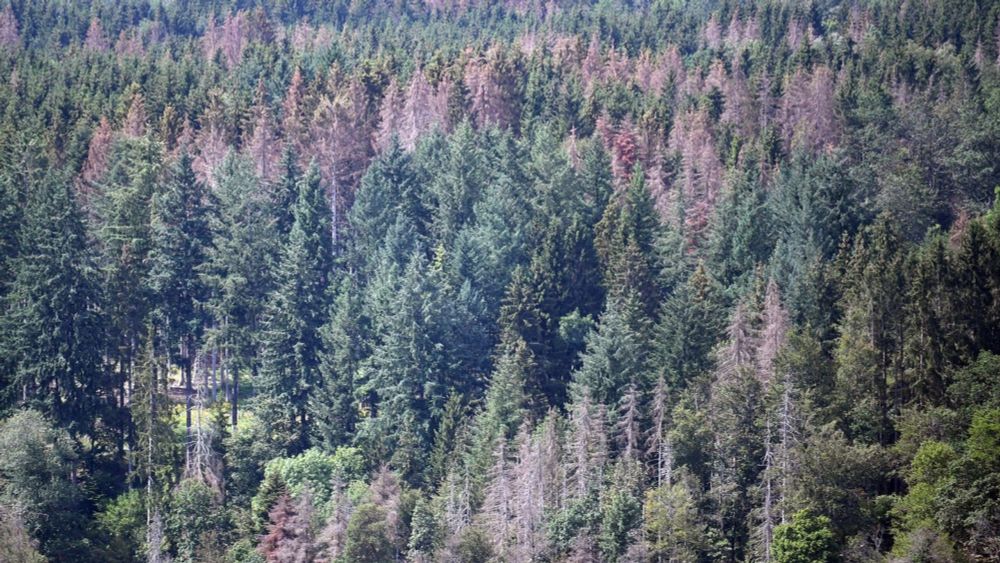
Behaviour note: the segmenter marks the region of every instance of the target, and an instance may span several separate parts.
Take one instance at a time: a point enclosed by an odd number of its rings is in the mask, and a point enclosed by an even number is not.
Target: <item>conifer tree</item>
[[[415,503],[411,520],[411,531],[408,544],[407,559],[416,563],[430,563],[438,546],[440,533],[438,515],[431,503],[421,496]]]
[[[281,497],[269,514],[270,522],[267,533],[262,539],[258,551],[270,563],[291,563],[313,560],[317,551],[313,535],[312,522],[314,511],[310,494],[307,489],[294,501],[286,494]]]
[[[229,398],[232,407],[231,424],[235,426],[238,420],[240,373],[247,371],[257,372],[259,366],[258,345],[262,329],[264,307],[274,282],[274,263],[278,248],[269,203],[260,188],[249,161],[231,153],[219,168],[217,188],[214,192],[217,199],[217,212],[211,218],[212,241],[207,268],[211,294],[209,305],[215,324],[210,337],[222,348],[222,366],[231,376]]]
[[[435,240],[449,246],[461,227],[472,220],[474,204],[480,197],[488,180],[485,158],[475,131],[465,122],[452,136],[442,163],[442,169],[438,171],[428,188],[432,203],[429,207],[431,211],[431,232]]]
[[[309,399],[319,382],[319,368],[322,345],[320,331],[328,316],[328,288],[332,272],[333,254],[331,237],[331,217],[317,167],[312,166],[299,183],[299,191],[293,213],[294,221],[277,270],[278,286],[268,302],[263,339],[261,386],[263,391],[262,414],[272,424],[286,423],[290,432],[290,445],[299,448],[307,444],[312,417],[309,412]]]
[[[355,396],[356,377],[361,362],[367,354],[368,321],[364,318],[355,280],[346,277],[341,280],[329,314],[329,321],[321,328],[322,350],[320,354],[319,379],[311,400],[310,408],[314,421],[313,429],[313,442],[325,445],[331,451],[340,445],[347,444],[353,435],[358,416],[358,406]]]
[[[645,314],[638,293],[631,292],[619,297],[610,299],[598,326],[587,338],[587,351],[583,354],[581,367],[574,375],[574,386],[587,389],[595,402],[614,407],[629,385],[641,390],[648,389],[652,383],[648,361],[653,350],[652,333],[653,324]]]
[[[907,269],[907,316],[905,345],[907,369],[912,373],[907,378],[916,400],[924,400],[936,403],[942,400],[945,392],[947,366],[958,361],[957,357],[962,346],[958,325],[955,318],[958,307],[953,305],[954,296],[948,288],[955,282],[954,259],[943,234],[939,232],[930,232],[924,243],[915,251]]]
[[[673,483],[665,482],[658,487],[647,490],[644,506],[644,526],[650,545],[650,559],[657,561],[696,561],[705,545],[705,527],[700,518],[697,507],[696,485],[690,475],[683,475]]]
[[[294,208],[298,195],[299,183],[301,179],[301,173],[298,163],[298,158],[291,144],[286,144],[282,152],[277,168],[277,178],[270,187],[270,201],[275,215],[274,228],[277,235],[282,239],[288,237],[294,222]]]
[[[473,475],[484,475],[499,443],[512,439],[517,428],[527,413],[528,398],[525,394],[525,383],[535,372],[535,366],[531,352],[526,343],[517,334],[505,333],[486,394],[484,407],[474,422],[472,459],[469,461]]]
[[[121,140],[113,148],[112,166],[102,182],[100,198],[96,205],[98,212],[97,236],[101,246],[100,262],[104,275],[104,286],[109,297],[106,309],[110,328],[116,341],[110,343],[112,368],[118,389],[119,404],[123,406],[132,368],[138,355],[147,317],[152,307],[151,293],[148,278],[150,265],[149,254],[152,248],[151,211],[152,199],[162,180],[163,145],[148,135],[138,138]]]
[[[173,469],[178,451],[174,442],[175,437],[170,426],[170,414],[163,363],[157,356],[155,350],[155,333],[151,325],[148,330],[143,354],[137,370],[131,411],[136,430],[136,445],[132,464],[145,489],[147,544],[151,543],[149,534],[154,532],[154,521],[159,518],[165,503],[165,494],[171,484]]]
[[[655,244],[659,236],[659,220],[641,170],[638,166],[633,173],[627,189],[618,199],[612,201],[605,210],[603,217],[596,227],[595,247],[603,268],[604,284],[613,298],[620,298],[621,293],[635,292],[646,314],[651,316],[655,313],[659,297],[654,275],[657,270],[657,258],[655,254]]]
[[[186,396],[186,423],[190,438],[194,364],[206,320],[204,305],[208,297],[208,290],[204,277],[204,269],[211,237],[208,221],[208,196],[194,174],[191,157],[184,152],[173,169],[164,188],[152,197],[151,230],[152,243],[149,255],[149,285],[153,295],[153,311],[169,356],[182,369]]]
[[[398,142],[394,140],[390,145],[372,164],[363,178],[348,217],[350,227],[352,262],[364,275],[369,275],[379,247],[393,226],[401,219],[414,227],[418,236],[423,232],[423,223],[426,219],[421,193],[411,162],[410,156],[402,150]]]
[[[78,437],[91,434],[98,419],[110,424],[120,424],[115,415],[116,392],[123,391],[112,385],[102,360],[104,320],[99,313],[102,300],[95,267],[87,247],[83,221],[67,183],[55,171],[45,176],[33,178],[26,196],[26,204],[18,238],[20,251],[11,263],[15,275],[5,294],[4,313],[0,319],[0,341],[11,375],[6,400],[40,410]]]
[[[844,283],[845,287],[843,302],[845,311],[840,327],[841,333],[837,351],[838,369],[837,383],[838,395],[854,433],[858,438],[886,445],[894,440],[891,416],[901,399],[890,391],[902,381],[902,354],[904,343],[904,307],[905,287],[902,242],[895,226],[884,215],[857,239],[847,261]]]
[[[351,515],[354,508],[352,501],[346,493],[344,483],[335,481],[330,502],[330,513],[324,526],[317,537],[318,542],[321,547],[320,556],[332,561],[336,560],[344,553],[347,531]]]
[[[665,367],[669,385],[682,387],[691,378],[712,368],[711,352],[722,333],[719,297],[716,285],[703,265],[699,264],[685,284],[678,287],[664,303],[657,329],[657,357],[660,364]]]

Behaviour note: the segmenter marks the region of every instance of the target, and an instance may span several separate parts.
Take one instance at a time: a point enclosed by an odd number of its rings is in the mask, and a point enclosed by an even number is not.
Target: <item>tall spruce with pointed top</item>
[[[274,264],[279,247],[267,199],[259,188],[259,183],[248,159],[230,153],[217,171],[217,188],[213,191],[217,201],[217,212],[210,217],[213,243],[209,249],[208,271],[211,294],[209,305],[215,321],[211,336],[221,348],[224,368],[231,377],[229,397],[231,404],[231,424],[235,426],[238,421],[240,374],[249,371],[256,373],[260,364],[259,344],[261,340],[264,309],[268,295],[274,286]]]
[[[261,415],[270,424],[287,424],[290,445],[296,450],[307,444],[311,417],[308,407],[309,398],[319,381],[319,368],[322,343],[320,331],[328,316],[328,291],[333,263],[331,232],[332,219],[317,167],[313,164],[299,183],[299,192],[293,211],[294,221],[283,250],[277,273],[277,287],[267,306],[263,339],[263,360],[260,383],[262,392]]]
[[[208,220],[207,194],[202,183],[198,181],[192,168],[192,157],[185,152],[170,172],[169,179],[163,189],[152,198],[151,229],[152,244],[149,256],[148,282],[152,293],[153,313],[171,360],[183,370],[186,393],[186,425],[190,433],[193,389],[193,369],[198,347],[207,318],[204,308],[208,295],[208,288],[203,274],[211,238]]]
[[[354,395],[358,368],[368,351],[367,342],[370,332],[368,319],[363,315],[361,299],[354,280],[346,276],[340,283],[330,310],[329,320],[321,330],[323,348],[320,357],[320,379],[311,400],[311,410],[314,421],[312,431],[314,435],[313,442],[323,444],[331,451],[338,446],[348,443],[353,435],[358,416],[358,404]]]
[[[148,275],[150,266],[149,254],[152,247],[151,202],[162,181],[164,146],[149,135],[121,139],[113,147],[111,160],[113,164],[101,183],[101,192],[96,203],[98,220],[96,234],[101,246],[100,263],[104,275],[103,286],[109,298],[105,305],[110,329],[115,341],[111,344],[108,362],[112,362],[119,406],[124,408],[131,372],[139,353],[146,320],[152,306]]]
[[[582,366],[574,375],[573,385],[578,389],[582,387],[589,389],[592,397],[595,401],[610,407],[616,406],[619,398],[628,386],[634,386],[641,390],[646,390],[653,384],[649,362],[653,349],[653,323],[645,313],[637,292],[629,292],[619,297],[610,298],[597,328],[587,336],[587,351],[582,355]]]
[[[483,409],[476,418],[473,429],[473,448],[468,462],[473,475],[482,476],[488,468],[488,463],[495,448],[500,441],[512,439],[518,426],[525,418],[528,399],[525,393],[525,383],[537,370],[531,350],[522,338],[510,329],[506,329],[499,347],[494,370],[485,397],[485,403]]]
[[[403,150],[394,138],[392,143],[379,157],[374,160],[363,178],[348,217],[350,228],[351,264],[363,274],[368,275],[374,267],[374,259],[385,238],[399,220],[403,220],[413,227],[415,235],[419,237],[424,231],[425,212],[410,156]]]
[[[299,184],[302,174],[298,162],[299,158],[290,143],[283,149],[278,169],[279,176],[270,188],[270,198],[275,216],[275,230],[280,237],[288,237],[294,222],[294,210],[299,190]]]
[[[641,169],[637,166],[633,172],[628,188],[608,205],[601,220],[595,227],[595,248],[603,269],[603,283],[609,294],[609,302],[625,302],[630,294],[636,298],[647,316],[654,317],[660,296],[655,279],[658,261],[655,248],[661,229],[658,217]]]
[[[680,285],[663,304],[659,322],[656,328],[657,360],[666,372],[668,383],[673,386],[683,386],[693,377],[705,372],[712,367],[711,352],[722,334],[722,319],[721,300],[718,287],[703,265],[699,264],[686,282]]]
[[[905,282],[903,265],[905,257],[901,233],[889,216],[881,216],[877,222],[865,230],[857,239],[849,256],[845,257],[843,316],[840,325],[841,334],[836,355],[838,362],[838,397],[848,417],[854,438],[887,445],[895,440],[892,415],[903,399],[901,393],[895,392],[904,377],[902,359],[905,320],[904,313]]]
[[[44,177],[33,178],[26,195],[26,205],[19,235],[20,254],[11,262],[15,273],[4,302],[4,313],[0,317],[0,349],[10,365],[12,380],[6,389],[4,403],[26,405],[40,410],[77,436],[91,433],[98,418],[112,423],[114,390],[102,361],[104,326],[100,313],[101,295],[96,277],[97,272],[87,249],[83,221],[66,181],[55,171]]]

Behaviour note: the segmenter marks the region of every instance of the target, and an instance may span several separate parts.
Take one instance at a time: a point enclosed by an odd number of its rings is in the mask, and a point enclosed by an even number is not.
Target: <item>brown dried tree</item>
[[[84,49],[99,52],[103,52],[108,50],[109,46],[108,40],[104,33],[103,29],[97,17],[93,17],[90,22],[83,44]]]
[[[11,5],[9,3],[0,13],[0,46],[9,49],[17,48],[20,44],[19,26]]]

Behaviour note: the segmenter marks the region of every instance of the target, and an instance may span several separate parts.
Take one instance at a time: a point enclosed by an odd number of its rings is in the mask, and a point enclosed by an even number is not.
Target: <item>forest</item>
[[[1000,561],[1000,2],[974,0],[0,0],[0,563],[447,563],[606,562],[915,563]]]

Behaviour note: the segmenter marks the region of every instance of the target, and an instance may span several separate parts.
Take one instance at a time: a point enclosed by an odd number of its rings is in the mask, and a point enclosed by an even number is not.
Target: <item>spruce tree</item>
[[[368,320],[364,317],[359,293],[354,280],[346,276],[341,279],[330,309],[329,320],[321,329],[322,346],[319,369],[320,378],[310,405],[313,418],[313,443],[322,444],[329,450],[348,443],[353,436],[358,416],[358,405],[355,396],[356,377],[361,362],[367,354],[368,339],[370,335]]]
[[[113,386],[103,362],[104,320],[100,314],[103,297],[99,289],[97,271],[87,248],[83,221],[66,181],[56,171],[34,181],[28,190],[23,222],[18,236],[20,251],[12,263],[15,274],[4,300],[4,313],[0,318],[0,345],[11,370],[11,380],[4,399],[7,404],[22,404],[42,411],[77,437],[92,434],[96,422],[101,419],[110,424],[117,424],[115,403],[125,398],[115,396],[120,390]]]
[[[489,461],[499,443],[513,438],[514,433],[527,414],[528,398],[525,393],[525,382],[534,376],[536,368],[530,349],[520,337],[511,331],[506,331],[499,347],[495,366],[486,394],[483,409],[476,418],[473,429],[473,448],[468,462],[472,475],[484,475],[489,465]]]
[[[247,371],[256,373],[260,362],[258,349],[262,331],[263,311],[269,294],[274,286],[274,264],[279,246],[275,233],[268,201],[260,189],[249,160],[230,153],[217,171],[217,212],[211,217],[212,243],[209,249],[207,269],[211,293],[209,305],[215,324],[210,336],[222,350],[222,366],[231,376],[229,399],[231,403],[231,424],[235,426],[238,421],[240,374]]]
[[[685,284],[678,287],[663,304],[657,329],[657,360],[666,372],[668,383],[673,387],[686,385],[690,379],[711,369],[712,365],[711,352],[722,333],[719,289],[702,264],[699,264]]]
[[[186,424],[189,434],[191,427],[191,411],[193,396],[193,369],[206,319],[204,305],[208,297],[208,290],[204,277],[204,270],[211,238],[208,220],[208,197],[202,184],[196,179],[190,155],[184,153],[170,172],[169,179],[163,189],[152,198],[151,231],[152,242],[149,255],[148,283],[153,294],[153,313],[171,360],[182,368],[186,395]]]
[[[263,336],[263,359],[260,382],[262,392],[260,413],[269,424],[287,426],[289,443],[295,449],[302,448],[307,444],[310,428],[309,398],[320,381],[319,369],[322,344],[320,331],[328,316],[328,288],[332,274],[333,255],[331,233],[331,215],[321,183],[318,169],[313,165],[299,183],[299,192],[293,212],[294,221],[277,270],[277,288],[268,301]]]
[[[151,202],[162,181],[164,146],[148,134],[142,137],[121,139],[112,149],[112,165],[100,185],[100,194],[96,203],[98,219],[96,233],[100,246],[100,263],[104,276],[103,284],[107,298],[106,310],[114,341],[110,343],[110,358],[118,392],[119,403],[123,408],[127,390],[145,329],[145,323],[152,306],[151,292],[148,279],[150,264],[149,255],[153,244],[151,226]]]
[[[404,220],[414,228],[417,237],[424,233],[424,224],[426,217],[419,184],[410,157],[395,140],[379,157],[374,160],[363,178],[348,218],[351,228],[351,263],[364,275],[370,275],[380,246],[398,220]]]
[[[431,232],[434,240],[449,246],[461,227],[473,219],[475,202],[479,200],[488,179],[485,158],[477,134],[468,123],[464,123],[452,136],[440,170],[435,175],[433,180],[428,187],[430,203],[428,207],[431,214]]]
[[[294,209],[298,194],[298,188],[301,177],[301,172],[298,162],[299,158],[290,144],[286,144],[282,152],[279,167],[279,174],[276,180],[270,187],[270,202],[275,216],[274,227],[278,236],[283,238],[288,236],[294,222]]]
[[[637,293],[632,292],[610,300],[597,328],[587,336],[587,349],[582,358],[582,365],[574,375],[574,385],[579,392],[580,387],[588,389],[593,400],[608,406],[615,406],[627,387],[634,386],[640,390],[648,390],[653,382],[649,362],[653,348],[653,324],[644,311]]]
[[[836,354],[839,369],[837,378],[838,396],[854,437],[888,446],[895,438],[891,417],[903,398],[891,391],[902,383],[905,297],[904,258],[901,235],[889,217],[883,216],[858,238],[846,259],[843,305],[845,310],[840,326],[841,333]]]
[[[603,269],[603,282],[612,298],[617,293],[635,292],[647,314],[651,316],[655,313],[660,296],[655,280],[658,264],[655,247],[661,231],[659,220],[641,170],[637,167],[625,192],[609,203],[600,222],[595,227],[595,247]]]

